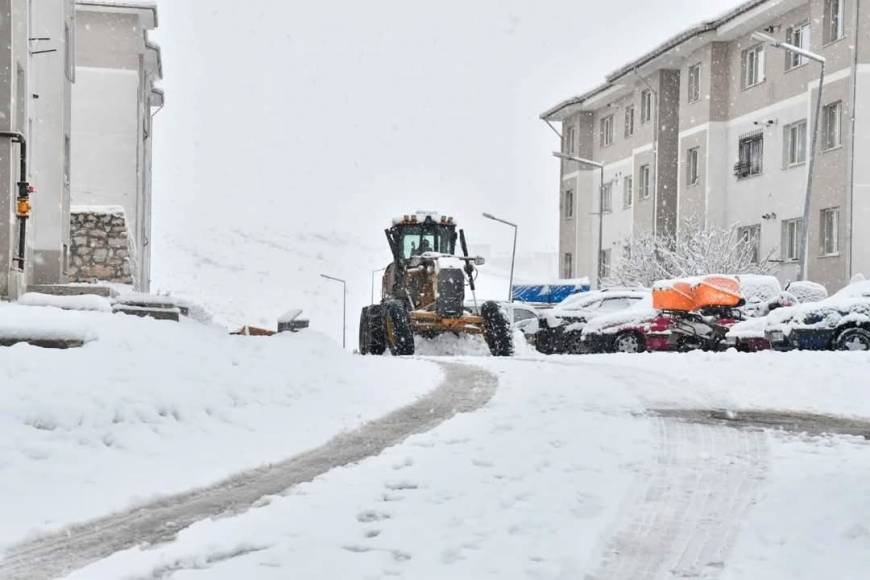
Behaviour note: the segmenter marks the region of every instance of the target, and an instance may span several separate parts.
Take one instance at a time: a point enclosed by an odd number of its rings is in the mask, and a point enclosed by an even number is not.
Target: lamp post
[[[377,273],[385,271],[386,267],[385,267],[371,271],[371,304],[375,304],[375,276]]]
[[[347,284],[345,280],[327,275],[321,274],[320,276],[325,279],[336,282],[341,283],[343,288],[343,306],[342,329],[342,345],[343,349],[346,349],[346,332],[347,328],[346,323],[346,310]]]
[[[494,215],[487,213],[482,213],[483,217],[513,227],[514,229],[513,247],[509,283],[509,301],[511,304],[514,300],[513,289],[516,251],[517,245],[518,225],[509,221],[494,216]]]
[[[809,252],[809,243],[808,245],[811,205],[811,198],[814,176],[817,142],[822,110],[822,101],[826,61],[825,57],[788,43],[782,42],[770,35],[762,32],[754,32],[752,37],[771,46],[789,51],[820,64],[820,73],[817,104],[812,137],[808,154],[807,167],[808,168],[800,243],[799,279],[803,281],[807,280]]]
[[[598,252],[597,261],[597,289],[601,289],[603,275],[602,266],[603,235],[604,199],[605,184],[604,173],[604,164],[594,161],[554,151],[553,155],[560,159],[575,162],[579,164],[599,169],[600,173],[599,204]]]

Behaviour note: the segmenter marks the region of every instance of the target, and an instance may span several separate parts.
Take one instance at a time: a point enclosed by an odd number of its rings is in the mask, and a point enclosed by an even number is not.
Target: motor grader
[[[494,356],[512,356],[514,351],[512,332],[509,321],[497,303],[488,300],[478,306],[479,315],[465,310],[466,286],[475,297],[476,266],[484,264],[483,258],[469,256],[464,230],[458,230],[453,218],[433,212],[418,212],[394,219],[392,226],[384,231],[394,260],[384,270],[381,302],[363,308],[360,321],[359,350],[361,354],[381,355],[388,350],[395,355],[413,355],[415,351],[415,335],[430,338],[444,333],[482,335]],[[457,240],[462,253],[456,254]]]

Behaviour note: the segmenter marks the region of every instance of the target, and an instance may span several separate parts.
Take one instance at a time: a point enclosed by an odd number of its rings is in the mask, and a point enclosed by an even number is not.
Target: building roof
[[[149,0],[136,1],[118,0],[76,0],[76,7],[84,9],[102,10],[122,12],[127,12],[131,11],[147,13],[150,18],[147,28],[155,28],[159,26],[157,3]]]
[[[768,2],[779,0],[747,0],[738,6],[715,19],[709,20],[685,30],[638,58],[621,67],[607,76],[605,82],[594,89],[585,93],[563,101],[541,114],[541,119],[549,121],[554,120],[559,121],[565,118],[567,110],[582,104],[610,88],[615,86],[617,81],[664,55],[673,49],[688,41],[708,32],[715,31],[723,25]]]

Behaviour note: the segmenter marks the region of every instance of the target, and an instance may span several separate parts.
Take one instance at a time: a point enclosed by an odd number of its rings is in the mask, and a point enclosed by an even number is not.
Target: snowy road
[[[337,467],[357,462],[377,454],[414,434],[424,432],[459,413],[471,412],[485,405],[495,393],[497,382],[492,374],[469,365],[441,363],[446,375],[439,388],[416,402],[351,432],[339,436],[323,446],[281,463],[241,474],[207,488],[164,499],[126,513],[117,514],[27,542],[11,549],[0,563],[0,580],[35,580],[55,578],[117,552],[137,546],[171,541],[178,531],[207,518],[243,513],[265,497],[280,494],[303,482],[307,482]]]
[[[724,580],[815,580],[822,577],[861,580],[870,562],[870,509],[863,483],[870,464],[870,404],[863,387],[870,356],[833,353],[764,353],[756,355],[695,353],[686,355],[563,357],[499,360],[483,357],[436,359],[445,369],[445,382],[430,396],[302,456],[219,484],[19,546],[0,565],[0,579],[124,580],[213,580],[309,578],[518,579],[655,580],[678,577]]]
[[[639,482],[638,489],[626,504],[623,516],[607,551],[602,567],[592,578],[603,580],[651,580],[667,576],[716,579],[724,566],[740,525],[754,497],[764,475],[767,456],[767,437],[764,432],[709,425],[696,424],[670,418],[659,418],[656,431],[657,460],[649,477]]]

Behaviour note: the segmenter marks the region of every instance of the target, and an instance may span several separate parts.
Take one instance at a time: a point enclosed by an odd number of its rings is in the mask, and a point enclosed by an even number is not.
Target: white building
[[[57,284],[65,281],[68,259],[70,231],[71,111],[72,86],[75,79],[75,17],[74,0],[40,0],[31,3],[31,65],[30,69],[31,101],[30,139],[31,143],[32,179],[37,190],[33,197],[30,243],[34,253],[28,281],[32,284]]]
[[[798,267],[797,241],[801,231],[809,145],[815,114],[819,65],[753,38],[753,32],[762,31],[826,57],[827,71],[809,226],[808,276],[836,291],[856,273],[870,273],[870,165],[861,162],[870,157],[870,5],[856,0],[749,0],[718,18],[685,31],[608,76],[605,83],[585,94],[563,101],[543,114],[545,121],[562,123],[563,152],[604,163],[607,188],[603,208],[598,200],[599,174],[570,162],[561,163],[560,250],[563,277],[607,273],[619,258],[626,238],[643,231],[679,236],[679,227],[689,216],[707,224],[738,225],[759,256],[773,253],[781,262],[778,274],[783,281],[796,279]]]
[[[16,199],[18,195],[18,183],[29,180],[30,174],[21,175],[20,157],[29,141],[30,130],[28,87],[28,77],[30,65],[30,25],[29,2],[25,0],[0,0],[0,76],[0,296],[19,295],[26,287],[25,263],[18,262],[20,221],[16,217]],[[30,253],[25,245],[25,260],[29,259]]]
[[[130,236],[134,243],[132,265],[134,284],[138,290],[147,291],[150,285],[151,249],[151,177],[152,119],[163,104],[163,93],[154,86],[163,76],[160,48],[148,40],[148,32],[158,25],[156,4],[79,0],[76,4],[77,21],[76,80],[73,93],[72,205],[77,206],[123,206]]]

